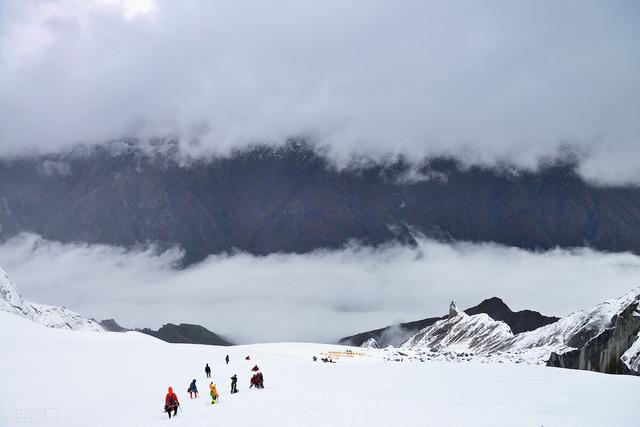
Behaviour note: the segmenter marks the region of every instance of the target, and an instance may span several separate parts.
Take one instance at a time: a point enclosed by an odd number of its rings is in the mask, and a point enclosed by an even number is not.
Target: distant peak
[[[486,306],[501,307],[510,310],[510,309],[506,303],[500,298],[496,297],[492,297],[482,301],[477,307]]]
[[[494,296],[495,297],[488,298],[484,300],[483,299],[483,303],[500,303],[506,305],[502,299]]]

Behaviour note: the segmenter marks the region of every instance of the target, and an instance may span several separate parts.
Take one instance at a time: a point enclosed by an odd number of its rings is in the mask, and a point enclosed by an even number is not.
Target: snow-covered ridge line
[[[408,359],[427,360],[452,360],[463,361],[472,360],[541,364],[614,373],[640,373],[640,321],[631,321],[640,315],[637,307],[640,302],[640,287],[620,297],[606,301],[593,307],[575,312],[553,323],[531,331],[514,335],[506,323],[495,320],[484,314],[470,316],[456,310],[451,311],[448,319],[441,320],[423,329],[406,341],[401,347]],[[392,356],[389,360],[396,360],[398,356]]]
[[[105,331],[96,321],[87,319],[76,313],[63,307],[51,306],[35,303],[25,301],[21,294],[17,290],[10,280],[7,274],[0,267],[0,311],[8,312],[31,320],[46,327],[64,329],[90,331]]]

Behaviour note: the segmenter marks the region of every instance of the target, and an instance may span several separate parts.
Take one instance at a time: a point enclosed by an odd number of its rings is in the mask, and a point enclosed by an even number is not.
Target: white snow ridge
[[[78,314],[63,307],[53,306],[27,302],[24,299],[11,282],[7,274],[0,267],[0,310],[26,318],[47,327],[63,329],[91,331],[103,331],[103,329],[97,322],[85,318]]]
[[[361,348],[369,348],[378,349],[380,348],[378,343],[377,342],[374,338],[368,338],[361,346]]]
[[[470,315],[452,310],[449,317],[423,329],[410,338],[402,345],[403,359],[468,361],[472,360],[540,364],[546,364],[552,353],[561,354],[582,349],[589,343],[590,352],[609,351],[609,357],[622,362],[628,369],[626,373],[638,374],[640,365],[640,340],[635,328],[631,330],[631,343],[623,340],[612,346],[624,346],[623,354],[611,355],[611,349],[606,349],[606,342],[600,345],[601,351],[597,348],[596,338],[612,331],[616,328],[616,320],[627,310],[631,309],[640,302],[640,289],[635,289],[621,297],[604,302],[593,307],[575,312],[551,324],[539,328],[535,330],[514,335],[506,323],[494,320],[486,314]],[[399,360],[398,353],[387,355],[387,360]],[[630,321],[622,320],[626,325],[632,328]],[[591,366],[584,363],[573,364],[578,367],[584,365]],[[636,309],[634,316],[640,316]]]

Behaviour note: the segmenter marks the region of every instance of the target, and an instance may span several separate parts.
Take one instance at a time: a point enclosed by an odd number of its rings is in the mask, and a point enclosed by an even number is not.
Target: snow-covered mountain
[[[428,348],[433,351],[450,350],[461,352],[472,352],[481,353],[492,349],[511,339],[513,335],[508,325],[501,321],[496,321],[484,313],[470,316],[461,311],[455,316],[435,323],[419,332],[401,346],[405,348]]]
[[[575,312],[550,325],[544,326],[533,331],[516,335],[511,342],[507,343],[507,346],[516,350],[537,347],[547,346],[555,348],[559,353],[574,348],[581,348],[590,340],[602,333],[604,330],[613,328],[614,324],[613,318],[632,304],[637,304],[640,300],[640,287],[618,298],[606,301],[593,307]]]
[[[539,328],[535,330],[514,335],[506,323],[494,320],[485,314],[471,315],[460,312],[423,329],[406,341],[401,347],[405,350],[414,350],[418,359],[451,358],[464,353],[464,359],[473,358],[541,364],[614,373],[640,373],[640,312],[637,307],[640,302],[640,287],[623,296],[571,314],[554,323]]]
[[[377,342],[374,338],[369,338],[368,340],[364,342],[361,346],[361,348],[367,348],[378,349],[380,348]]]
[[[53,328],[90,331],[101,331],[105,330],[96,322],[85,318],[78,314],[63,307],[53,306],[27,302],[17,290],[10,280],[7,274],[0,268],[0,311],[12,313],[28,319],[45,326]]]

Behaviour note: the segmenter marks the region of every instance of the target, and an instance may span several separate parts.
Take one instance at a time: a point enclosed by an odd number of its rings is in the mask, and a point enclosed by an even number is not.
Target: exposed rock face
[[[553,316],[545,316],[538,312],[530,310],[523,310],[515,312],[510,309],[500,298],[494,297],[482,301],[479,305],[465,310],[465,313],[472,315],[483,313],[487,314],[493,319],[499,321],[503,321],[508,324],[514,334],[518,334],[524,332],[532,331],[540,327],[556,322],[560,318]]]
[[[636,375],[640,375],[640,333],[638,333],[635,340],[629,349],[625,352],[621,358],[623,365],[624,373]]]
[[[514,312],[499,298],[493,297],[483,301],[478,305],[465,310],[466,314],[472,315],[484,313],[490,316],[493,320],[504,321],[515,334],[534,330],[540,327],[556,322],[559,318],[551,316],[545,316],[537,312],[529,310]],[[403,323],[361,333],[340,339],[339,344],[359,346],[370,338],[374,338],[383,347],[390,345],[399,346],[412,336],[424,328],[432,325],[438,321],[447,318],[443,316],[423,319],[411,322]]]
[[[490,241],[523,248],[581,247],[586,244],[600,250],[640,252],[640,187],[595,187],[581,180],[572,164],[549,165],[534,173],[525,171],[515,174],[478,167],[462,168],[452,159],[428,159],[415,170],[404,160],[338,170],[308,145],[294,143],[278,148],[260,146],[222,158],[215,158],[184,164],[165,153],[172,151],[159,146],[157,155],[145,155],[134,143],[120,142],[95,148],[48,156],[0,159],[0,238],[7,238],[22,232],[35,232],[51,240],[133,246],[146,242],[156,242],[162,247],[178,245],[186,250],[186,263],[200,260],[211,254],[240,250],[262,255],[277,252],[305,253],[320,248],[339,248],[354,239],[371,246],[389,242],[415,243],[414,231],[442,240]]]
[[[132,330],[133,329],[128,329],[121,326],[113,319],[106,319],[99,322],[99,323],[106,331],[113,332],[127,332]]]
[[[560,354],[552,353],[548,362],[548,366],[553,366],[601,372],[615,374],[638,373],[625,364],[622,357],[632,346],[637,339],[640,331],[640,312],[638,312],[638,302],[634,302],[611,319],[612,328],[606,329],[590,340],[579,349],[573,350]]]
[[[185,324],[181,324],[177,325],[168,323],[161,327],[157,332],[147,328],[138,330],[140,332],[150,335],[167,342],[174,343],[181,343],[200,344],[224,346],[229,346],[233,344],[218,335],[199,325]]]

